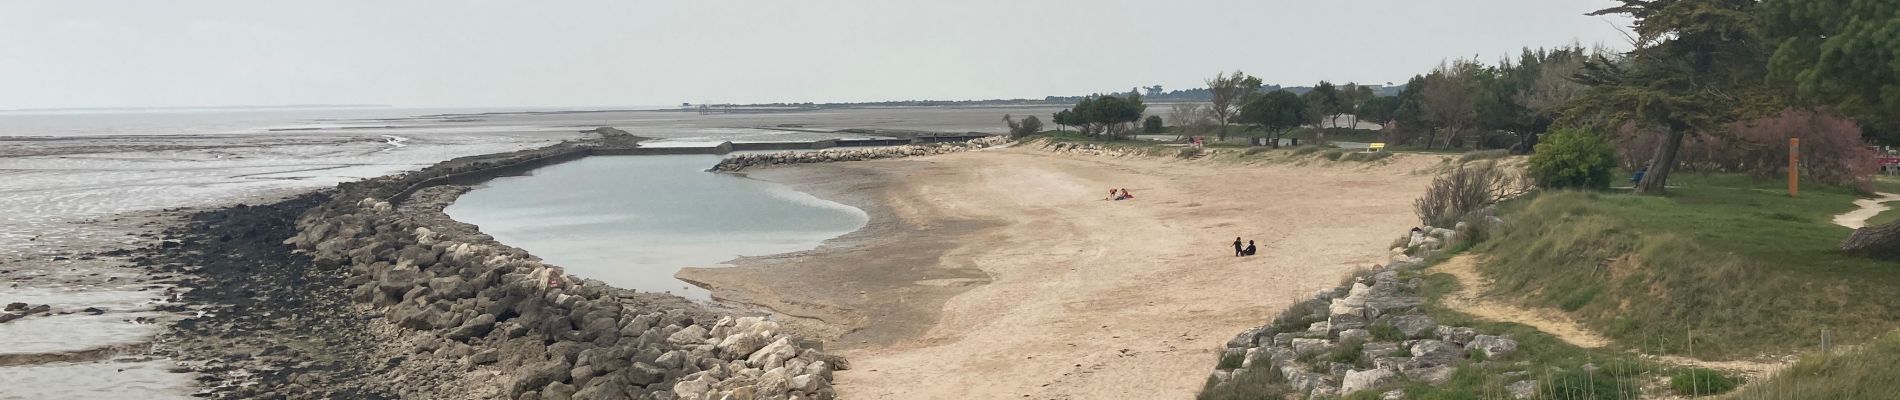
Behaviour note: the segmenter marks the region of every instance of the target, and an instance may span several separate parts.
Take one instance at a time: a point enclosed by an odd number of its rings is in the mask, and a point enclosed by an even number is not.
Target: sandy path
[[[1331,286],[1349,268],[1381,262],[1391,236],[1414,223],[1409,204],[1429,179],[1410,171],[1438,163],[1437,157],[1403,157],[1375,167],[1352,163],[1317,166],[1243,166],[1149,158],[1095,158],[1058,156],[1031,149],[1005,149],[910,160],[880,161],[853,164],[904,163],[905,176],[885,191],[892,213],[913,225],[930,226],[938,221],[985,221],[990,224],[959,237],[935,262],[943,271],[974,267],[990,279],[944,300],[937,319],[920,335],[886,344],[874,343],[844,350],[855,368],[837,375],[840,394],[853,399],[1016,398],[1184,398],[1196,393],[1212,365],[1215,350],[1233,334],[1266,322],[1274,311],[1315,289]],[[1261,257],[1233,258],[1229,244],[1235,235],[1259,241]],[[908,290],[942,283],[921,279],[892,288],[851,287],[848,294]],[[1130,187],[1139,199],[1119,202],[1100,201],[1109,187]],[[872,314],[866,323],[875,328],[880,318]],[[799,297],[799,293],[779,293],[769,297]],[[927,302],[928,298],[910,297],[902,301]]]
[[[1450,308],[1482,319],[1527,325],[1573,345],[1586,348],[1602,348],[1610,345],[1611,341],[1558,310],[1529,308],[1485,298],[1490,289],[1490,280],[1482,277],[1476,269],[1480,257],[1465,253],[1430,267],[1431,271],[1450,274],[1460,282],[1461,286],[1457,292],[1447,294],[1443,299],[1443,304]],[[1791,365],[1791,361],[1784,360],[1769,362],[1746,360],[1711,361],[1673,355],[1640,354],[1645,358],[1662,363],[1683,366],[1693,366],[1741,373],[1755,380],[1777,372]]]
[[[1570,318],[1559,310],[1533,309],[1484,298],[1484,294],[1490,292],[1490,280],[1482,277],[1476,269],[1478,257],[1469,253],[1451,258],[1431,267],[1432,271],[1446,273],[1455,277],[1461,284],[1460,290],[1446,295],[1442,300],[1446,306],[1482,319],[1523,324],[1552,335],[1573,345],[1586,348],[1601,348],[1610,344],[1610,340]]]
[[[1881,197],[1869,199],[1861,199],[1855,200],[1854,204],[1861,208],[1834,216],[1833,223],[1852,229],[1859,229],[1864,227],[1867,220],[1889,209],[1884,203],[1896,201],[1900,201],[1900,194],[1888,193],[1878,193]]]

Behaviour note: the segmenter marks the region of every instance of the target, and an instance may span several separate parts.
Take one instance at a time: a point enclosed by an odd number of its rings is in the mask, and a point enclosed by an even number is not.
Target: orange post
[[[1798,167],[1799,159],[1799,138],[1790,138],[1790,147],[1788,173],[1788,188],[1790,197],[1798,197],[1798,181],[1799,171]]]

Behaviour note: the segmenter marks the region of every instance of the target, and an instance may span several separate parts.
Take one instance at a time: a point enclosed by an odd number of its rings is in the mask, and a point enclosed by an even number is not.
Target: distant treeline
[[[808,109],[864,107],[918,107],[941,106],[997,106],[1020,105],[1072,105],[1090,96],[1047,96],[1041,99],[936,100],[898,100],[894,101],[819,103],[811,102],[789,103],[761,103],[737,105],[731,104],[716,104],[711,107],[762,107]],[[1138,93],[1150,102],[1207,102],[1213,99],[1213,93],[1207,88],[1165,90],[1161,84],[1144,87],[1135,87],[1126,92],[1112,93],[1118,95]],[[1368,85],[1377,96],[1396,96],[1406,87],[1401,85]],[[1279,85],[1262,85],[1262,91],[1267,92],[1284,90],[1296,94],[1303,94],[1312,90],[1311,86],[1284,87]],[[682,103],[681,109],[703,106],[698,104]]]

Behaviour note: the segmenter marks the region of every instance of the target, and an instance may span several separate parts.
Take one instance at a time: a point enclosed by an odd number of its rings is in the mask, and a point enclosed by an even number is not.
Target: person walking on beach
[[[1237,257],[1245,255],[1243,246],[1242,245],[1242,241],[1240,237],[1236,237],[1235,242],[1234,240],[1233,245],[1235,252],[1235,256]]]

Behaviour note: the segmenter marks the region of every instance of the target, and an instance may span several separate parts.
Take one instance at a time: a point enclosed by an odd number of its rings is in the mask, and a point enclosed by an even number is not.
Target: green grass
[[[1727,376],[1719,371],[1703,368],[1687,368],[1676,371],[1670,378],[1670,388],[1675,394],[1689,396],[1698,396],[1718,394],[1733,390],[1743,382],[1739,379]]]
[[[1860,399],[1891,398],[1900,391],[1900,380],[1895,371],[1900,371],[1900,334],[1890,334],[1854,350],[1810,355],[1802,358],[1792,366],[1771,378],[1742,389],[1733,397],[1748,399]]]
[[[1877,192],[1896,193],[1900,193],[1900,176],[1877,175],[1872,186],[1873,190]]]
[[[1442,296],[1460,290],[1460,284],[1452,275],[1437,273],[1423,276],[1422,291],[1428,301],[1422,308],[1441,325],[1471,327],[1488,334],[1508,335],[1519,343],[1518,351],[1511,356],[1489,360],[1479,357],[1470,357],[1460,365],[1450,381],[1442,385],[1431,386],[1415,382],[1406,383],[1402,388],[1410,399],[1478,399],[1499,398],[1513,380],[1500,376],[1508,372],[1528,373],[1524,378],[1539,380],[1541,393],[1562,393],[1572,396],[1556,398],[1598,399],[1634,398],[1633,394],[1644,382],[1641,375],[1658,368],[1627,353],[1610,349],[1588,349],[1577,347],[1526,325],[1484,320],[1441,306]],[[1585,372],[1584,365],[1594,365],[1598,367],[1594,372]],[[1529,366],[1520,366],[1518,362],[1527,362]]]
[[[1562,308],[1625,347],[1715,359],[1764,354],[1786,354],[1818,345],[1819,329],[1832,329],[1842,341],[1864,341],[1896,327],[1894,316],[1900,309],[1900,264],[1854,257],[1835,249],[1850,231],[1829,222],[1833,215],[1853,208],[1851,202],[1860,196],[1851,189],[1824,186],[1805,189],[1800,198],[1788,198],[1778,182],[1757,182],[1735,175],[1681,175],[1671,180],[1678,187],[1667,197],[1575,192],[1547,193],[1503,206],[1504,227],[1478,250],[1492,257],[1479,269],[1496,281],[1494,289],[1532,304]]]
[[[1474,161],[1498,159],[1508,157],[1510,154],[1508,150],[1500,149],[1492,150],[1476,150],[1463,153],[1459,158],[1458,162],[1462,164]]]
[[[1196,398],[1200,400],[1243,400],[1280,399],[1291,393],[1292,389],[1277,368],[1249,368],[1242,371],[1226,385],[1217,385],[1213,378],[1209,378],[1200,394]]]

